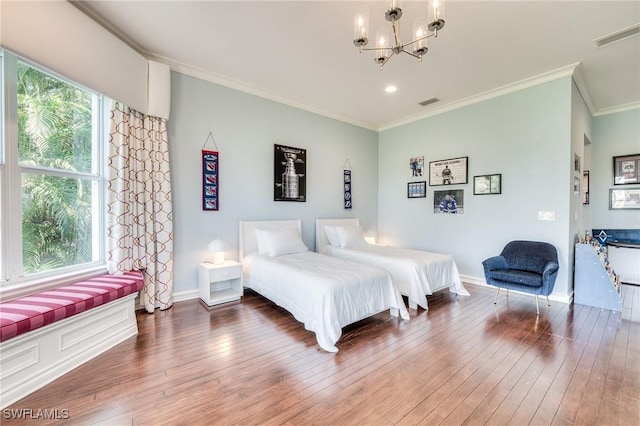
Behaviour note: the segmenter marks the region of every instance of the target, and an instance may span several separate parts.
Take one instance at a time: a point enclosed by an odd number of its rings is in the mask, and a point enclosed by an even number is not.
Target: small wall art
[[[474,176],[473,185],[473,194],[478,195],[501,194],[501,174],[493,174],[489,175],[484,175]]]
[[[297,148],[274,144],[274,201],[291,201],[306,202],[306,149]]]
[[[219,211],[219,151],[212,133],[210,131],[202,147],[201,155],[202,163],[202,209],[206,211]],[[213,144],[214,150],[205,148],[210,140]]]
[[[434,191],[434,213],[449,214],[460,214],[464,213],[464,190],[460,189],[452,190]]]
[[[435,161],[429,163],[429,186],[434,186],[456,184],[464,184],[468,182],[468,157],[460,157],[451,159]]]
[[[582,188],[583,200],[583,204],[589,204],[589,197],[590,175],[590,171],[586,169],[583,173],[583,183]]]
[[[409,182],[407,185],[407,198],[426,198],[426,181],[420,181],[418,182]]]
[[[216,151],[204,150],[203,148],[202,153],[203,186],[203,210],[208,211],[215,211],[219,210],[219,166],[219,153]]]
[[[344,169],[344,209],[352,209],[352,171],[349,169]]]
[[[413,177],[422,177],[423,175],[424,163],[424,158],[425,157],[422,156],[418,157],[414,157],[410,158],[409,162],[410,170],[410,176]]]
[[[640,183],[639,169],[640,165],[640,154],[631,154],[633,155],[617,156],[613,157],[614,185],[636,184]]]
[[[609,195],[610,203],[610,210],[627,209],[640,210],[640,188],[634,188],[632,189],[610,189],[610,197]]]

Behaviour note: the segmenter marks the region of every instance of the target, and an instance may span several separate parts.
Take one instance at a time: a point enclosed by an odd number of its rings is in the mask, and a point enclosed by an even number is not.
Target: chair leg
[[[535,297],[536,303],[537,315],[540,315],[539,307],[538,296],[536,293]]]
[[[494,301],[494,304],[497,304],[497,300],[500,289],[498,286],[496,293]]]
[[[508,299],[509,295],[509,289],[507,289],[506,292],[506,296]]]
[[[548,296],[546,296],[547,302],[547,306],[551,306],[550,303]]]

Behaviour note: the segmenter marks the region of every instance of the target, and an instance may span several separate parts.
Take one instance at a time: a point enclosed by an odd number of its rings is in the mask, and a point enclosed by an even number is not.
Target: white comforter
[[[402,294],[408,296],[410,307],[415,308],[419,305],[424,309],[428,309],[426,294],[430,295],[437,291],[448,287],[450,291],[458,294],[468,296],[469,294],[462,284],[456,264],[451,255],[415,250],[369,244],[362,248],[343,248],[327,245],[322,249],[322,253],[335,257],[377,266],[390,272],[394,284]]]
[[[244,285],[256,291],[293,314],[296,319],[304,324],[306,329],[315,332],[318,343],[325,351],[338,352],[335,345],[342,333],[342,327],[390,308],[391,314],[409,320],[409,315],[399,292],[393,285],[388,272],[382,269],[368,265],[351,262],[311,252],[295,254],[273,257],[253,253],[243,258]]]

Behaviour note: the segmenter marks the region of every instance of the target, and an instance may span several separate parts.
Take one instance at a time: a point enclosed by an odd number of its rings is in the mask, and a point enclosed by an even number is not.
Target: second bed
[[[419,306],[428,310],[427,296],[437,291],[448,288],[450,292],[460,295],[469,296],[469,292],[465,289],[460,278],[456,263],[451,255],[424,251],[371,244],[367,244],[360,229],[358,219],[316,219],[316,250],[320,253],[335,257],[381,267],[390,273],[394,284],[409,301],[409,307],[415,309]]]

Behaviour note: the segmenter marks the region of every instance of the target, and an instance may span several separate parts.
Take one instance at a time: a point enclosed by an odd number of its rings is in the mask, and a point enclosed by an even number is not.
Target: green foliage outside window
[[[24,272],[28,274],[92,261],[92,203],[96,197],[97,190],[95,154],[92,142],[92,107],[94,95],[18,61],[18,158],[22,171],[22,232]]]

